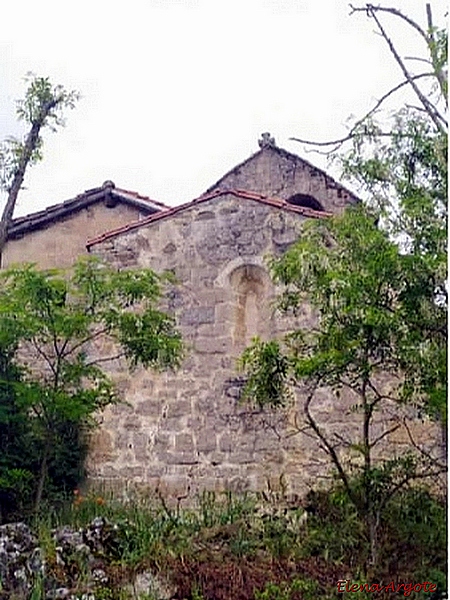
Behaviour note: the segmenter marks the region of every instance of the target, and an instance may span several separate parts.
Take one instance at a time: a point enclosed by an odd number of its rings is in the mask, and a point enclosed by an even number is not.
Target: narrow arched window
[[[230,280],[231,286],[234,292],[234,311],[233,342],[239,346],[245,346],[249,344],[253,337],[264,335],[268,329],[267,300],[268,289],[267,282],[267,275],[263,269],[256,265],[242,265],[234,270],[230,276]]]

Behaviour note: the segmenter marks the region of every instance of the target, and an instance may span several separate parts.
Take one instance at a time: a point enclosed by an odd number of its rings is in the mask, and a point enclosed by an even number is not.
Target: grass
[[[314,511],[305,520],[305,511],[301,506],[287,508],[279,499],[268,501],[260,496],[206,493],[198,497],[196,506],[186,509],[169,507],[164,501],[140,494],[125,502],[106,494],[75,495],[73,502],[61,511],[50,513],[36,525],[51,575],[83,591],[90,579],[85,557],[71,557],[67,574],[57,565],[55,545],[51,533],[53,527],[69,525],[75,529],[89,526],[94,518],[103,517],[108,525],[103,530],[103,538],[95,554],[96,565],[106,573],[107,582],[98,582],[95,587],[96,600],[127,600],[124,584],[132,582],[137,573],[150,572],[163,581],[170,581],[178,591],[178,597],[188,600],[304,600],[341,598],[336,589],[336,582],[341,578],[364,582],[364,561],[367,554],[367,545],[352,506],[334,502],[334,491],[314,494]],[[444,590],[446,565],[445,506],[425,492],[413,491],[391,506],[383,528],[381,560],[378,570],[371,575],[379,580],[417,581],[436,579]],[[140,600],[158,600],[148,590]]]

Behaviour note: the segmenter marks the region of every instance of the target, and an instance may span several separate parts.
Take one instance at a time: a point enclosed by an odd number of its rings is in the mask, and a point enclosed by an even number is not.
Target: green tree
[[[446,34],[433,27],[429,8],[427,32],[396,9],[367,5],[352,10],[373,19],[406,79],[383,96],[366,116],[356,122],[345,137],[318,146],[330,146],[333,158],[338,150],[345,174],[360,185],[367,200],[363,205],[347,210],[343,216],[308,223],[300,239],[281,259],[270,262],[275,281],[286,289],[279,299],[281,310],[295,313],[303,301],[312,304],[317,316],[317,326],[311,331],[295,330],[283,340],[263,343],[257,340],[244,354],[242,362],[248,379],[243,395],[260,404],[283,404],[296,388],[301,401],[302,431],[314,436],[332,464],[344,489],[364,523],[370,547],[370,563],[377,564],[378,526],[389,501],[412,481],[437,475],[445,469],[445,448],[432,450],[416,440],[403,409],[419,418],[428,415],[446,427],[447,369],[447,201]],[[425,43],[427,73],[410,73],[383,25],[382,16],[394,17],[411,26]],[[318,390],[334,394],[337,402],[352,402],[353,419],[358,419],[360,429],[352,438],[317,417],[316,406]],[[410,442],[408,450],[387,460],[379,459],[379,449],[399,427],[404,427]],[[405,106],[392,116],[378,113],[384,102],[405,85],[411,89],[419,104]],[[380,427],[377,416],[390,414]],[[350,151],[341,152],[344,143],[351,143]]]
[[[9,137],[0,144],[0,190],[6,192],[7,198],[0,220],[0,267],[1,265],[1,258],[7,239],[8,228],[12,220],[18,196],[23,184],[27,168],[42,159],[42,131],[47,128],[53,131],[64,124],[63,114],[66,109],[74,107],[79,96],[78,92],[65,90],[63,86],[59,85],[54,86],[48,78],[34,76],[30,74],[27,79],[29,83],[23,100],[17,102],[17,115],[18,119],[28,124],[30,128],[23,142],[13,137]]]
[[[182,342],[172,318],[157,308],[165,278],[149,270],[116,271],[91,258],[79,259],[70,273],[43,272],[30,265],[1,272],[0,305],[0,349],[4,358],[2,397],[3,423],[17,421],[17,427],[25,427],[27,435],[32,437],[34,455],[40,465],[34,475],[35,510],[39,508],[48,479],[49,465],[55,458],[55,450],[64,451],[57,439],[73,435],[74,426],[87,427],[94,424],[94,414],[117,399],[112,382],[100,366],[109,361],[126,360],[131,369],[139,365],[158,369],[175,368],[182,357]],[[11,469],[22,464],[7,464],[3,477],[11,475]],[[13,463],[14,447],[7,444],[5,450]]]

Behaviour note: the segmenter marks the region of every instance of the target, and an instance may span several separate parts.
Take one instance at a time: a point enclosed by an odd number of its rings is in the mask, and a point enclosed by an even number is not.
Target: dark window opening
[[[293,205],[298,206],[309,208],[318,211],[324,211],[324,209],[320,202],[312,196],[308,194],[303,194],[299,193],[295,194],[287,199],[288,203]]]

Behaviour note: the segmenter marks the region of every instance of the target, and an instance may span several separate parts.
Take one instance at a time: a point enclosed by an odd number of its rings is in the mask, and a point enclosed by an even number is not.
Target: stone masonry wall
[[[334,213],[339,213],[347,206],[357,201],[356,197],[354,196],[325,173],[298,157],[276,147],[267,147],[260,151],[249,160],[232,170],[207,191],[213,191],[217,189],[237,189],[250,190],[271,197],[275,197],[287,200],[293,195],[299,193],[311,195],[320,202],[325,210]]]
[[[240,387],[235,361],[254,335],[271,336],[284,329],[270,306],[274,291],[263,258],[268,254],[278,253],[295,240],[301,228],[302,217],[229,195],[196,206],[95,246],[94,252],[117,266],[151,267],[157,271],[172,268],[179,282],[168,294],[168,308],[175,312],[187,349],[187,358],[178,372],[157,374],[139,369],[130,376],[122,364],[116,365],[113,376],[128,405],[122,404],[107,409],[102,416],[102,426],[93,440],[89,466],[91,478],[104,480],[127,479],[147,484],[174,495],[205,489],[264,489],[268,480],[277,486],[281,476],[297,468],[289,455],[290,443],[283,439],[284,417],[280,414],[264,414],[237,403]],[[308,463],[314,462],[313,454],[304,447]]]
[[[179,498],[204,490],[276,490],[286,485],[287,491],[300,494],[327,473],[326,460],[313,439],[303,435],[292,435],[295,410],[287,413],[263,411],[239,404],[240,383],[235,361],[255,334],[266,337],[282,334],[293,323],[274,312],[272,304],[275,292],[265,264],[265,256],[281,253],[301,232],[303,217],[228,194],[188,208],[176,214],[95,245],[92,251],[118,267],[150,267],[157,271],[173,270],[179,282],[167,294],[167,308],[176,315],[187,349],[187,356],[179,372],[158,374],[140,369],[129,375],[125,364],[116,363],[111,373],[126,403],[110,407],[101,415],[101,427],[92,439],[88,471],[92,480],[113,483],[129,481],[158,489],[164,494]],[[355,399],[343,397],[340,404],[324,391],[317,399],[316,410],[328,427],[340,427],[344,433],[352,428],[350,408]],[[299,325],[311,326],[315,319],[306,305],[298,317]],[[398,444],[406,442],[397,432]]]
[[[2,257],[2,264],[4,268],[16,263],[30,262],[37,263],[41,269],[70,267],[78,257],[86,252],[86,244],[87,240],[107,231],[139,219],[140,213],[138,209],[124,204],[118,204],[113,208],[109,208],[103,203],[97,203],[71,214],[59,221],[50,223],[47,227],[30,232],[23,236],[8,241]]]

